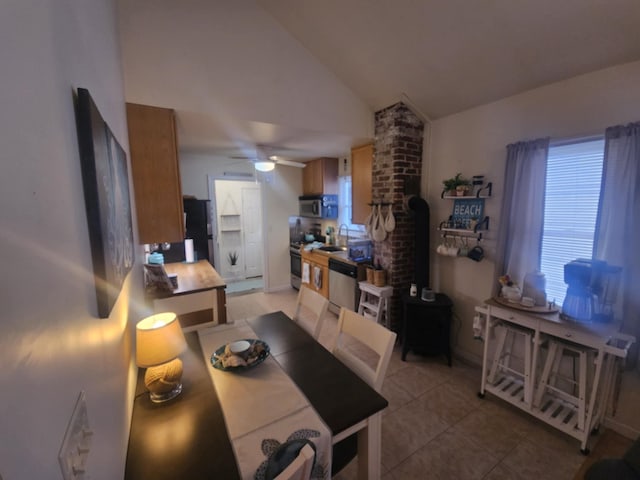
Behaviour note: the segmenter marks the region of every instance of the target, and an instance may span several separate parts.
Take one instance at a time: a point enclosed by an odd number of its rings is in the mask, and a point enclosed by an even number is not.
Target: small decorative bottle
[[[412,297],[416,297],[417,295],[417,287],[415,283],[412,283],[410,289],[410,296]]]

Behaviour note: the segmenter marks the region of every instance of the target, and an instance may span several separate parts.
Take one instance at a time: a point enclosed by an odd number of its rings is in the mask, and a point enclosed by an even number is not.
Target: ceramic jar
[[[546,305],[546,279],[544,273],[538,271],[534,271],[526,274],[524,278],[522,296],[533,298],[535,305],[540,306]]]

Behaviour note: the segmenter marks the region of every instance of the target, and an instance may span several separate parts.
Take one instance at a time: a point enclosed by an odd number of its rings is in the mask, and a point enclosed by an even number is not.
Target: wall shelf
[[[447,191],[443,191],[441,195],[442,199],[454,201],[451,215],[438,226],[438,230],[442,232],[441,237],[464,238],[476,238],[478,242],[482,240],[483,232],[489,230],[489,225],[490,217],[484,215],[484,205],[485,199],[490,198],[492,194],[492,182],[489,182],[485,185],[473,185],[477,189],[474,195],[466,195],[462,196],[452,195],[446,195]]]
[[[490,198],[492,195],[492,182],[488,182],[486,185],[480,188],[476,191],[474,195],[465,195],[461,196],[455,195],[448,195],[447,192],[449,190],[443,190],[441,194],[441,199],[453,199],[476,198]]]
[[[475,234],[481,231],[489,230],[489,223],[490,217],[488,216],[483,217],[482,220],[477,221],[477,223],[474,228],[469,228],[465,220],[458,220],[452,214],[449,219],[440,223],[438,230],[450,232],[466,233],[471,234]]]
[[[444,228],[438,230],[444,233],[441,233],[441,237],[446,238],[475,239],[479,242],[482,240],[483,234],[480,232],[474,232],[473,230],[453,229]]]

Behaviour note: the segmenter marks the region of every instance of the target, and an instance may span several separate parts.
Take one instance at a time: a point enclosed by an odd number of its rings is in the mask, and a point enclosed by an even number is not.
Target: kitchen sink
[[[318,250],[328,252],[339,252],[346,251],[346,247],[332,246],[323,246],[316,249]]]

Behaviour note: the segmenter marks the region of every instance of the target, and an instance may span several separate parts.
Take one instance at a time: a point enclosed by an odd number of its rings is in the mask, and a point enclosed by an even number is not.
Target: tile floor
[[[406,363],[400,360],[400,348],[396,346],[387,373],[382,393],[389,402],[389,406],[383,414],[382,437],[382,462],[383,480],[437,479],[534,480],[572,479],[585,459],[579,452],[580,445],[578,441],[549,427],[505,403],[488,395],[483,400],[477,397],[480,374],[479,367],[468,365],[454,358],[453,366],[448,368],[444,357],[425,357],[408,354]],[[228,319],[239,319],[279,310],[292,315],[297,292],[292,290],[266,294],[261,292],[227,296]],[[328,311],[319,340],[326,347],[334,339],[337,326],[337,317]],[[352,462],[334,478],[341,480],[356,478],[356,464]]]

